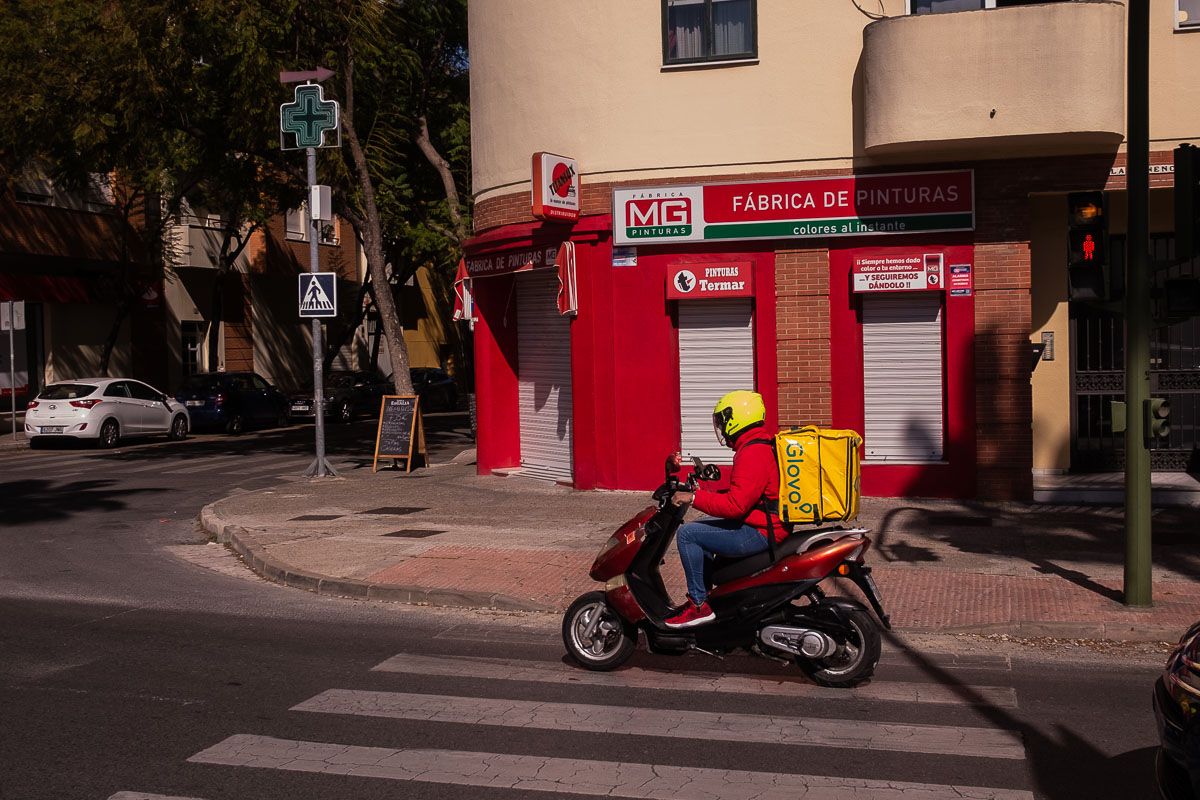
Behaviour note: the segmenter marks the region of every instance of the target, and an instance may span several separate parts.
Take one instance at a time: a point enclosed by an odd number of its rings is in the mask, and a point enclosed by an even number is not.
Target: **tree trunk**
[[[100,375],[108,377],[111,358],[122,327],[125,321],[129,316],[131,308],[131,303],[127,297],[118,302],[116,314],[103,348],[99,370]]]
[[[426,116],[422,114],[419,118],[419,131],[417,141],[418,146],[426,158],[438,173],[442,181],[449,213],[454,229],[454,234],[460,247],[469,234],[462,216],[459,196],[450,165],[436,149],[431,140]]]
[[[345,108],[341,124],[353,161],[352,172],[358,179],[363,195],[365,222],[363,229],[364,248],[371,279],[376,289],[374,295],[387,341],[393,384],[398,394],[413,394],[407,349],[393,294],[387,278],[380,217],[374,194],[373,183],[364,151],[357,136],[353,122],[353,76],[352,67],[348,62],[345,71]]]

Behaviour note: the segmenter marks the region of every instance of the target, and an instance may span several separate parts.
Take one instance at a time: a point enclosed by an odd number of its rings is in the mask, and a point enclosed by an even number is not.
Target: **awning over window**
[[[471,279],[468,274],[465,259],[460,259],[454,281],[455,301],[453,313],[453,320],[458,321],[467,320],[473,323],[475,319],[473,298],[471,292]]]
[[[551,246],[461,260],[455,278],[455,297],[454,320],[474,319],[471,294],[473,281],[487,278],[539,270],[556,269],[559,286],[557,303],[560,315],[573,317],[578,315],[578,296],[575,243],[567,240],[556,247]]]

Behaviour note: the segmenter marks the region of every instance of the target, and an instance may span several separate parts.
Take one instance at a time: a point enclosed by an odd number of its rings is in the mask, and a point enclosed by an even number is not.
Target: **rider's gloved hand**
[[[677,492],[672,499],[672,503],[677,507],[689,504],[694,500],[694,493],[690,492]]]

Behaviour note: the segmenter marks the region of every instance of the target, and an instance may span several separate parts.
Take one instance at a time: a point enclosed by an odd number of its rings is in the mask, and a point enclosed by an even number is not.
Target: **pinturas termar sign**
[[[825,177],[763,182],[645,187],[613,190],[614,245],[733,240],[806,238],[969,230],[974,228],[972,170]]]

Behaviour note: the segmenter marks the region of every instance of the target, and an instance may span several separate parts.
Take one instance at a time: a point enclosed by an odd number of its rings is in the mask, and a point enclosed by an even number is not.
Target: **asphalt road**
[[[604,796],[642,797],[795,798],[1152,798],[1154,728],[1149,701],[1156,661],[1114,661],[1086,650],[1064,655],[936,638],[890,640],[874,682],[852,692],[818,690],[781,665],[749,658],[635,656],[631,668],[601,677],[566,666],[554,618],[431,610],[326,598],[260,581],[224,549],[206,542],[194,523],[201,504],[229,492],[293,479],[306,467],[311,427],[232,438],[217,437],[105,450],[0,451],[0,799],[166,797],[226,800],[253,798],[496,798]],[[361,423],[334,431],[330,450],[339,469],[369,462],[373,425]],[[434,431],[434,460],[465,446],[461,434]]]

